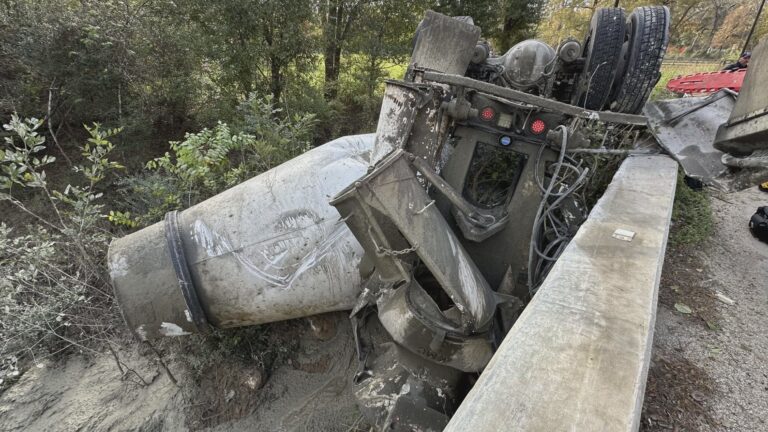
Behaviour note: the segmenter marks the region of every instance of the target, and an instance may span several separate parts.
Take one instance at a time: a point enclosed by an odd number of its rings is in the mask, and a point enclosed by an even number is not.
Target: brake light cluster
[[[488,106],[483,108],[479,112],[479,116],[482,121],[489,122],[494,121],[498,116],[498,126],[501,128],[508,129],[512,127],[513,116],[504,113],[498,114],[493,107]],[[529,132],[535,135],[540,135],[547,131],[548,127],[545,121],[539,118],[536,118],[530,123],[528,128]]]
[[[491,121],[495,118],[496,114],[494,109],[491,107],[484,107],[480,112],[480,118],[485,121]]]
[[[534,134],[538,135],[541,134],[546,131],[547,127],[545,122],[540,119],[536,119],[531,123],[530,127],[530,131]]]

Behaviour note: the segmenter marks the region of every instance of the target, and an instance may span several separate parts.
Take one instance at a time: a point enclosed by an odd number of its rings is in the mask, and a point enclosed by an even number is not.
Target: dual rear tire
[[[612,88],[616,68],[619,66],[626,27],[624,10],[620,8],[601,8],[594,13],[583,47],[582,56],[585,60],[584,68],[577,82],[577,92],[571,104],[593,110],[600,110],[608,101]]]
[[[584,68],[577,81],[576,91],[572,100],[572,104],[595,110],[608,109],[612,111],[633,114],[640,113],[661,76],[660,69],[667,47],[669,36],[669,9],[664,6],[636,7],[625,21],[623,9],[617,8],[608,8],[598,9],[594,15],[583,48],[582,55],[585,59]]]

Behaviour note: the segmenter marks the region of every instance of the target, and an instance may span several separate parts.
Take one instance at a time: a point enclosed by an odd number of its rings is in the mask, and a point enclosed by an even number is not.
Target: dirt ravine
[[[759,205],[768,205],[768,194],[755,188],[740,192],[711,198],[715,225],[712,236],[704,245],[692,250],[670,249],[667,254],[660,292],[660,298],[654,340],[653,357],[646,392],[642,431],[768,431],[768,245],[752,237],[746,224]],[[691,314],[681,313],[682,305],[691,308]]]

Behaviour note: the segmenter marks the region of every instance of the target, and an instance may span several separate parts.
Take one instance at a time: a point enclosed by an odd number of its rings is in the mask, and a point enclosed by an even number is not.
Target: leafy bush
[[[102,194],[96,189],[108,174],[121,166],[108,159],[114,145],[108,140],[120,130],[102,130],[98,124],[85,128],[91,137],[81,147],[84,164],[73,167],[81,182],[69,184],[62,190],[51,188],[44,169],[56,160],[53,156],[45,155],[45,139],[37,132],[43,121],[35,119],[22,120],[16,114],[4,128],[12,134],[5,138],[5,146],[0,152],[0,198],[30,218],[26,226],[13,228],[0,223],[0,351],[5,367],[0,373],[13,374],[19,359],[25,358],[35,361],[75,348],[83,352],[92,351],[107,339],[119,317],[102,260],[111,237],[104,228]],[[35,196],[42,197],[43,205],[28,206]]]
[[[124,211],[113,211],[109,217],[112,222],[127,226],[146,225],[161,219],[166,212],[177,209],[186,208],[294,157],[309,149],[314,116],[310,115],[281,116],[281,110],[274,107],[271,98],[261,99],[252,96],[239,106],[242,120],[235,127],[221,122],[211,129],[204,129],[197,133],[187,133],[183,141],[170,143],[171,150],[163,156],[150,161],[146,165],[148,172],[121,179]]]

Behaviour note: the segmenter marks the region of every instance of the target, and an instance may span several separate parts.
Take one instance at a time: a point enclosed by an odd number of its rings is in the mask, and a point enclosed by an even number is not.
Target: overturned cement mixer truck
[[[109,251],[109,266],[120,308],[130,330],[143,340],[297,318],[331,311],[350,310],[359,363],[353,382],[360,409],[372,425],[387,430],[440,430],[445,424],[536,290],[589,211],[579,193],[591,170],[578,156],[584,151],[598,151],[578,131],[596,122],[629,127],[646,125],[639,114],[659,76],[659,68],[667,46],[669,13],[666,7],[641,7],[626,16],[622,8],[597,9],[583,43],[568,38],[555,48],[536,40],[523,41],[497,57],[469,17],[451,18],[429,11],[415,32],[413,55],[403,80],[388,81],[376,133],[342,138],[319,147],[186,210],[168,213],[163,221],[113,242]]]

